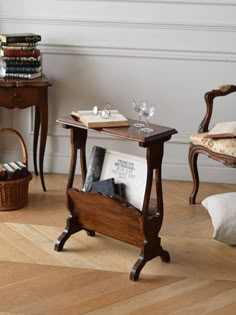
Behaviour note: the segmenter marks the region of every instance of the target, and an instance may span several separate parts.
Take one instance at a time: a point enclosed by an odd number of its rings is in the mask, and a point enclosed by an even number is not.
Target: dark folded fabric
[[[117,197],[120,201],[125,201],[125,185],[122,183],[120,183],[116,184],[113,177],[108,179],[102,180],[101,181],[97,181],[93,183],[92,184],[90,192],[98,192],[104,195],[108,195],[113,197]]]
[[[125,189],[125,184],[123,183],[116,183],[115,186],[115,191],[116,195],[118,195],[124,199],[126,198]]]
[[[108,195],[113,196],[116,194],[115,187],[114,177],[109,179],[93,182],[92,184],[90,192],[98,192],[104,195]]]

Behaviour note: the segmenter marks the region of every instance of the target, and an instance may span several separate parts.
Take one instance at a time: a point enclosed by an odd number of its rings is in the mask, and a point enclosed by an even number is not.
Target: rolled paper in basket
[[[105,155],[106,149],[98,146],[94,146],[92,150],[87,172],[83,189],[83,191],[88,192],[91,190],[92,184],[94,182],[99,180],[100,178],[101,173]]]

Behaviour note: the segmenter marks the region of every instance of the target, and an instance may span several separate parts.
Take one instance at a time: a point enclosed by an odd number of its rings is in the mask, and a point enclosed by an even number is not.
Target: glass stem
[[[139,117],[138,122],[140,125],[141,121],[141,112],[139,112]]]
[[[149,128],[149,117],[147,117],[146,122],[146,127]]]

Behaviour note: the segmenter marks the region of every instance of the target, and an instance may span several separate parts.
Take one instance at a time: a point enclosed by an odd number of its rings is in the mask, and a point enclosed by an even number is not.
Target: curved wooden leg
[[[189,197],[189,203],[191,204],[195,204],[196,200],[196,196],[198,192],[199,186],[199,177],[197,165],[197,161],[199,152],[195,149],[195,147],[190,145],[188,158],[189,160],[189,164],[192,176],[193,182],[193,188],[192,192]]]
[[[40,120],[40,115],[39,110],[37,106],[35,106],[35,113],[34,126],[34,130],[33,147],[33,161],[35,174],[36,176],[38,175],[37,158],[38,139],[39,138]]]
[[[79,149],[80,151],[80,159],[81,171],[83,186],[85,179],[87,170],[86,165],[86,147],[87,131],[86,129],[72,128],[71,129],[70,133],[71,145],[71,156],[70,167],[67,185],[67,189],[69,189],[73,187],[75,172],[77,161],[77,153]]]
[[[70,236],[75,233],[83,229],[82,228],[80,225],[79,226],[76,220],[70,215],[67,220],[67,224],[63,232],[57,240],[55,244],[54,249],[56,251],[60,251],[62,250],[65,243]]]
[[[77,161],[77,149],[73,143],[71,145],[71,150],[72,154],[71,155],[70,168],[68,177],[67,186],[67,190],[73,187],[74,178],[75,174],[76,165]],[[72,134],[72,131],[71,132]]]
[[[139,278],[140,273],[142,269],[148,261],[156,257],[160,256],[163,262],[170,262],[170,256],[168,252],[164,250],[161,246],[161,239],[158,234],[162,225],[163,217],[163,201],[162,184],[161,167],[163,155],[163,143],[158,143],[154,145],[147,148],[147,177],[145,195],[142,212],[143,222],[143,233],[145,239],[142,246],[140,255],[138,259],[134,265],[130,273],[130,280],[137,281]],[[152,185],[153,179],[153,172],[154,168],[156,171],[156,193],[157,205],[155,213],[154,212],[152,216],[149,212],[149,204]]]
[[[40,116],[41,130],[40,141],[39,160],[39,171],[41,182],[42,187],[44,191],[46,191],[46,187],[45,185],[43,169],[44,157],[45,150],[47,137],[48,125],[48,105],[46,104],[43,108],[43,110],[41,107]]]

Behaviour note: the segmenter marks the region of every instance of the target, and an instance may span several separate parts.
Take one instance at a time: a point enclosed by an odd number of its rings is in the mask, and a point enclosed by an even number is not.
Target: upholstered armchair
[[[198,133],[191,135],[190,139],[189,154],[188,156],[189,160],[189,164],[193,180],[193,189],[189,199],[189,204],[195,204],[199,186],[199,178],[197,162],[199,154],[204,154],[213,159],[229,167],[236,168],[236,117],[232,117],[232,121],[223,123],[216,124],[210,131],[209,126],[212,115],[214,99],[217,97],[223,97],[236,91],[236,85],[225,85],[206,93],[205,92],[206,113],[198,129]]]

